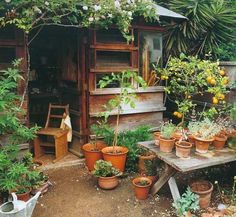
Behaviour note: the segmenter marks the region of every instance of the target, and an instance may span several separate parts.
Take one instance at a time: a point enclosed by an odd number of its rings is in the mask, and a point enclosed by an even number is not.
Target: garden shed
[[[95,123],[100,112],[103,111],[103,105],[116,94],[119,93],[119,83],[111,83],[108,87],[101,89],[98,84],[103,77],[113,73],[119,73],[125,70],[135,71],[147,82],[148,87],[144,89],[139,87],[135,82],[133,82],[137,95],[135,110],[129,107],[125,108],[121,116],[121,129],[133,128],[139,125],[148,124],[156,127],[162,119],[165,109],[163,101],[164,93],[163,86],[160,86],[160,80],[153,71],[153,64],[162,67],[162,53],[163,51],[162,40],[163,35],[167,27],[169,28],[172,22],[181,22],[185,17],[160,6],[156,5],[156,11],[160,18],[159,22],[151,23],[147,23],[140,17],[133,20],[132,25],[129,30],[133,40],[127,41],[116,27],[112,27],[107,30],[103,29],[71,28],[53,25],[34,30],[26,38],[22,31],[8,26],[0,29],[0,69],[7,67],[14,58],[23,58],[22,69],[25,79],[18,87],[18,93],[26,95],[24,104],[28,111],[27,122],[31,124],[37,123],[40,126],[44,126],[46,121],[49,103],[62,104],[69,104],[70,110],[69,109],[73,132],[73,139],[71,147],[74,151],[80,151],[78,144],[83,144],[88,139],[90,124]],[[112,115],[110,119],[111,126],[114,123],[115,119]],[[29,46],[28,64],[27,61],[27,45]],[[26,73],[28,66],[30,69],[29,74]],[[112,114],[115,115],[116,111]]]

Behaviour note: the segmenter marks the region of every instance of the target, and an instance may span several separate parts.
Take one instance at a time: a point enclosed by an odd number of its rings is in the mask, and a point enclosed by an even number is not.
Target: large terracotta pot
[[[124,172],[125,170],[125,166],[128,150],[128,148],[120,146],[109,146],[111,147],[106,147],[101,150],[103,155],[104,160],[106,161],[110,161],[112,163],[113,167],[117,168],[120,172]]]
[[[215,149],[219,150],[223,148],[227,140],[227,137],[224,135],[218,135],[220,136],[215,136],[213,143],[213,145],[215,148]]]
[[[175,138],[168,139],[164,139],[164,138],[160,136],[160,142],[159,140],[160,147],[160,151],[167,153],[173,152],[172,151],[174,147],[175,142]]]
[[[94,170],[94,166],[97,160],[99,160],[103,158],[103,156],[101,150],[102,149],[107,146],[105,144],[103,141],[97,141],[96,147],[97,145],[97,150],[94,149],[94,144],[88,143],[82,146],[82,149],[84,153],[85,157],[85,162],[88,169],[90,171]]]
[[[182,158],[188,158],[190,155],[191,150],[192,146],[193,145],[189,142],[183,141],[179,142],[174,143],[176,144],[176,156]]]
[[[199,180],[199,181],[192,182],[190,185],[191,190],[198,195],[199,195],[199,204],[200,208],[205,209],[209,207],[211,201],[211,197],[213,189],[213,184],[211,182],[203,180]]]
[[[196,137],[195,138],[195,142],[196,150],[198,153],[202,153],[203,154],[208,152],[209,147],[212,143],[214,140],[214,138],[206,140]]]
[[[139,155],[138,169],[139,173],[143,175],[143,174],[147,174],[147,170],[145,165],[145,161],[151,160],[151,161],[155,159],[156,157],[156,155],[150,153],[150,155],[145,156]]]
[[[149,191],[151,186],[152,182],[149,178],[145,177],[138,177],[134,179],[133,178],[132,184],[133,182],[135,194],[136,198],[140,200],[144,200],[148,198]],[[146,181],[147,183],[147,185],[141,185],[139,184],[143,181]]]
[[[30,198],[30,194],[32,189],[30,188],[28,188],[28,191],[24,193],[19,194],[17,193],[16,193],[18,201],[19,200],[21,200],[27,202]]]
[[[103,189],[109,190],[110,189],[114,189],[116,186],[117,188],[117,186],[119,182],[118,183],[118,178],[115,176],[111,176],[113,177],[99,177],[98,180],[98,185]]]
[[[155,143],[155,145],[159,146],[159,140],[161,132],[155,132],[154,134],[153,132]]]

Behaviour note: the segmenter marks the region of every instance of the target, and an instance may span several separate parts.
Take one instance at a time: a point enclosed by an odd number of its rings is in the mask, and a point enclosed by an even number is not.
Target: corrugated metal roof
[[[182,15],[172,11],[159,5],[155,4],[157,15],[165,17],[169,17],[183,19],[189,19],[187,18],[186,17]]]

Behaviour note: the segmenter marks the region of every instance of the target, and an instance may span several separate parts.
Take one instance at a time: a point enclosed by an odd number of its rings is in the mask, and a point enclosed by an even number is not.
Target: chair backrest
[[[57,119],[61,119],[61,120],[66,118],[67,115],[69,115],[69,104],[65,105],[54,105],[50,103],[49,106],[49,108],[46,122],[45,127],[46,128],[48,128],[50,123],[50,119],[54,119],[53,118]],[[61,110],[63,111],[62,114],[58,115],[59,114],[52,114],[52,109],[54,110],[59,109],[57,110]]]

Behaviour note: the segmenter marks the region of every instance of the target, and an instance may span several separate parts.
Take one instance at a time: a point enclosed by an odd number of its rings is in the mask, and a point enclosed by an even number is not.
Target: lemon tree
[[[202,96],[207,93],[211,95],[212,107],[209,112],[214,111],[215,115],[217,112],[217,104],[225,104],[225,95],[227,92],[227,86],[229,82],[229,79],[226,75],[225,71],[219,67],[219,63],[206,60],[201,60],[196,57],[192,56],[187,56],[181,53],[180,58],[171,58],[167,65],[167,67],[163,69],[157,69],[157,72],[162,80],[167,80],[167,85],[165,88],[165,90],[171,100],[173,100],[177,105],[177,110],[172,114],[183,121],[181,122],[184,123],[185,118],[188,117],[191,110],[197,104],[194,104],[193,97],[198,97]]]

